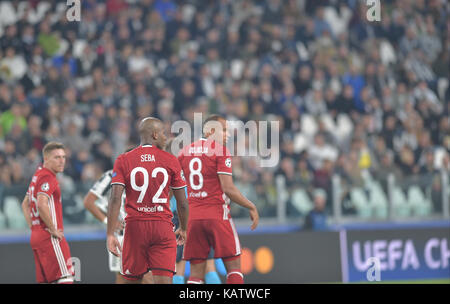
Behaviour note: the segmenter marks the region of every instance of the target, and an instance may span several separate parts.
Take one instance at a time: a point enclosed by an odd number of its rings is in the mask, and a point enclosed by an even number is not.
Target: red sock
[[[187,284],[204,284],[204,281],[201,279],[193,277],[189,277],[188,281],[187,279]]]
[[[243,275],[239,269],[235,270],[231,270],[227,275],[226,285],[227,284],[244,284]]]

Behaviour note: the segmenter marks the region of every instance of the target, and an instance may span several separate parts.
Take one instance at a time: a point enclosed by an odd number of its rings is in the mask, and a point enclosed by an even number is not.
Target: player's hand
[[[175,232],[175,234],[177,237],[177,245],[180,246],[184,245],[184,244],[186,240],[186,231],[181,229],[182,228],[178,228]]]
[[[61,240],[65,237],[64,236],[63,230],[59,229],[52,228],[50,229],[46,229],[51,235],[53,237],[58,238],[56,239]]]
[[[119,257],[120,256],[121,248],[120,242],[118,240],[115,235],[108,235],[107,238],[107,247],[110,252],[117,257]]]
[[[252,221],[251,230],[255,230],[258,225],[259,221],[259,214],[256,207],[255,206],[251,209],[250,210],[250,217]]]
[[[123,230],[125,226],[123,221],[119,220],[117,222],[115,231],[121,231]]]

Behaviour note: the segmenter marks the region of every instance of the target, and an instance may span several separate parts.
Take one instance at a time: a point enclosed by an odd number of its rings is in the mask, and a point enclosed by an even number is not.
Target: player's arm
[[[114,234],[117,224],[120,211],[121,202],[121,198],[124,190],[124,186],[120,184],[112,184],[110,198],[108,206],[107,217],[107,242],[108,248],[114,255],[118,256],[120,255],[119,251],[121,246]]]
[[[187,227],[188,215],[188,202],[186,198],[185,192],[185,188],[180,188],[182,189],[173,189],[171,190],[176,199],[177,205],[177,212],[181,229],[185,231],[186,231]]]
[[[61,240],[64,236],[62,230],[58,229],[57,228],[54,224],[52,218],[50,214],[49,202],[49,198],[47,195],[38,193],[37,196],[37,207],[39,214],[40,217],[47,227],[49,233],[53,236]]]
[[[222,190],[232,201],[245,208],[249,209],[250,213],[250,217],[253,221],[251,228],[253,231],[257,227],[259,220],[259,215],[256,206],[242,194],[234,184],[231,175],[227,174],[218,174]]]
[[[188,216],[188,204],[185,193],[185,188],[180,188],[182,189],[172,189],[171,191],[175,197],[176,201],[177,215],[178,215],[179,223],[179,227],[175,232],[175,233],[177,237],[177,245],[184,245],[186,239],[186,235]]]
[[[183,245],[186,239],[186,235],[188,216],[188,202],[186,196],[186,184],[184,174],[179,161],[175,156],[174,158],[172,170],[173,174],[172,176],[170,188],[172,193],[175,197],[176,203],[177,213],[179,221],[179,228],[174,232],[177,236],[177,245]]]
[[[95,203],[98,198],[92,191],[89,191],[84,198],[84,202],[83,202],[86,209],[96,218],[101,222],[106,223],[107,219],[107,218],[106,214],[102,211],[100,209]]]
[[[29,227],[31,229],[32,226],[30,214],[31,212],[29,202],[29,197],[30,196],[26,195],[23,200],[23,201],[21,205],[24,216]]]

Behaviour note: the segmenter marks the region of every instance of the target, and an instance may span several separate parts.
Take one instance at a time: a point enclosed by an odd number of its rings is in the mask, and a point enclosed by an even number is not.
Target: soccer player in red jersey
[[[120,155],[115,162],[112,175],[110,199],[107,214],[107,245],[110,252],[121,258],[121,275],[130,283],[141,283],[144,275],[151,269],[155,284],[170,284],[175,271],[176,257],[176,246],[184,244],[186,236],[186,229],[188,214],[188,207],[184,189],[186,185],[182,171],[176,157],[164,150],[166,142],[163,123],[159,119],[148,117],[141,121],[139,128],[141,145],[129,152]],[[125,210],[126,214],[123,244],[119,243],[114,233],[117,224],[123,190],[126,194]],[[180,226],[174,234],[172,220],[173,215],[170,209],[169,194],[170,188],[177,201],[177,210],[179,217]]]
[[[34,255],[36,270],[36,278],[38,283],[73,283],[73,278],[74,274],[69,247],[63,232],[63,226],[61,193],[56,174],[63,172],[66,159],[65,149],[63,144],[55,142],[48,142],[43,149],[43,166],[38,168],[34,175],[30,184],[26,195],[22,203],[22,208],[26,220],[31,230],[31,237],[30,242]]]
[[[107,224],[107,217],[106,217],[108,205],[108,200],[111,184],[113,170],[112,169],[105,172],[97,182],[92,187],[86,195],[84,199],[84,205],[87,210],[102,223]],[[124,283],[124,279],[120,274],[120,259],[108,251],[108,261],[110,271],[116,273],[116,284]],[[125,201],[125,195],[123,195],[120,209],[120,213],[116,235],[121,244],[123,240],[123,227],[124,229],[123,221],[126,215],[124,207]],[[153,278],[151,272],[148,272],[144,277],[142,283],[145,284],[149,284],[153,283]],[[132,150],[131,148],[127,152]]]
[[[212,115],[206,119],[203,128],[204,137],[181,150],[178,159],[188,182],[189,215],[187,236],[183,258],[191,262],[191,274],[187,283],[203,283],[205,264],[210,248],[214,249],[215,254],[214,258],[222,258],[227,271],[227,278],[226,283],[235,284],[240,284],[244,283],[241,271],[240,256],[241,252],[240,243],[230,212],[230,200],[248,209],[253,222],[251,227],[252,231],[258,226],[259,215],[255,205],[241,194],[234,184],[232,178],[232,160],[230,152],[224,145],[228,137],[225,119],[218,115]]]

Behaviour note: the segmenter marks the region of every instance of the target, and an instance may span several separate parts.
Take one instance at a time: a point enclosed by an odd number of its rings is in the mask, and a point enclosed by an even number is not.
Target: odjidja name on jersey
[[[207,151],[209,150],[208,147],[190,147],[189,149],[189,153],[190,155],[195,154],[195,155],[200,154],[206,154],[210,153]]]
[[[185,288],[187,289],[180,291],[179,298],[182,299],[204,299],[209,302],[213,296],[225,299],[266,299],[270,298],[270,289],[266,288],[224,288],[221,293],[216,291],[210,290],[201,290]]]
[[[162,212],[164,210],[162,206],[156,206],[152,207],[142,206],[143,207],[139,207],[136,209],[140,212],[152,213],[157,212]]]

